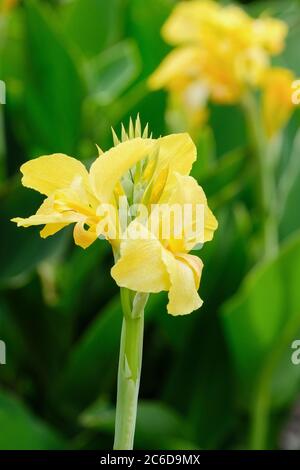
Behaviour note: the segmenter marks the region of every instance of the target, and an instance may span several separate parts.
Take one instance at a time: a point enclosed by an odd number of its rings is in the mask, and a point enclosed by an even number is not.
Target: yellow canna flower
[[[133,138],[119,144],[95,161],[91,169],[93,176],[91,181],[94,192],[100,201],[113,204],[115,184],[130,171],[133,181],[138,170],[137,165],[142,165],[141,177],[133,187],[132,199],[139,185],[138,194],[142,194],[141,201],[149,204],[154,202],[156,210],[151,211],[146,221],[140,222],[139,218],[132,221],[127,228],[125,237],[120,242],[120,248],[117,262],[110,272],[118,285],[135,291],[147,293],[165,291],[169,292],[168,312],[174,315],[189,313],[201,306],[202,302],[197,292],[199,286],[202,268],[202,263],[196,256],[188,254],[196,245],[212,239],[213,233],[217,227],[217,221],[209,209],[203,190],[193,178],[188,176],[196,156],[196,148],[188,134],[177,134],[157,139]],[[168,208],[175,203],[182,207],[186,204],[204,205],[204,220],[203,235],[201,230],[191,239],[185,239],[183,227],[175,227],[181,234],[180,239],[163,238],[161,232],[164,217],[169,215]],[[191,220],[192,226],[196,220]],[[167,214],[161,209],[162,205]]]
[[[27,227],[35,225],[45,225],[40,234],[43,239],[54,234],[69,224],[75,223],[74,232],[74,242],[84,248],[88,247],[97,238],[96,229],[96,225],[99,221],[96,215],[96,210],[99,204],[92,192],[88,172],[83,164],[74,158],[61,154],[52,154],[54,155],[43,156],[29,161],[22,165],[21,170],[23,175],[22,184],[26,187],[36,190],[47,197],[38,210],[35,215],[25,218],[17,218],[11,219],[19,226]]]
[[[241,8],[231,5],[223,6],[209,0],[195,0],[178,3],[163,27],[162,34],[166,42],[176,47],[163,61],[149,79],[149,86],[153,89],[164,88],[171,93],[179,93],[183,96],[185,91],[197,84],[198,88],[207,89],[207,97],[218,103],[237,103],[249,87],[257,87],[262,83],[264,75],[270,64],[270,56],[281,52],[287,32],[287,27],[285,23],[279,20],[263,16],[257,19],[252,18]]]
[[[295,76],[290,70],[282,68],[272,68],[267,73],[263,84],[262,107],[262,117],[267,137],[271,138],[283,128],[287,123],[293,111],[294,107],[292,100],[292,85],[295,80]]]
[[[113,130],[115,146],[96,159],[88,172],[82,163],[75,159],[61,154],[44,156],[28,162],[21,167],[23,185],[36,190],[47,196],[35,215],[28,218],[16,218],[12,220],[20,226],[45,225],[40,233],[43,238],[52,235],[67,225],[75,222],[74,233],[75,243],[85,248],[104,235],[112,245],[116,261],[111,273],[118,285],[138,292],[151,293],[165,290],[169,292],[168,312],[174,315],[189,313],[201,306],[202,302],[197,292],[200,282],[202,263],[199,258],[188,253],[194,248],[212,239],[217,226],[217,221],[208,207],[204,192],[195,179],[188,176],[196,157],[196,148],[188,134],[175,134],[157,139],[148,136],[147,128],[142,134],[139,118],[134,127],[131,120],[128,134],[122,128],[122,138],[120,142]],[[190,210],[189,218],[174,219],[169,207],[175,207],[181,211],[187,206]],[[122,216],[121,203],[126,198],[126,220]],[[197,225],[199,217],[198,207],[202,207],[203,225]],[[147,210],[146,214],[133,210],[138,204]],[[164,229],[169,224],[167,236]]]
[[[199,258],[188,253],[196,246],[212,239],[213,234],[217,227],[217,221],[208,207],[205,194],[194,178],[176,173],[177,180],[170,191],[163,192],[160,199],[161,203],[165,203],[162,211],[159,206],[151,212],[147,223],[142,225],[137,219],[128,226],[128,235],[121,244],[120,258],[112,269],[111,273],[118,285],[136,291],[149,293],[153,292],[168,291],[169,299],[168,312],[173,315],[187,314],[199,308],[203,303],[199,296],[197,291],[199,287],[203,264]],[[194,210],[190,221],[191,227],[187,227],[180,223],[176,225],[168,238],[163,237],[162,228],[165,217],[169,217],[169,208],[177,205],[183,206],[185,204],[191,204]],[[204,230],[197,232],[188,229],[195,225],[197,203],[204,206]],[[175,238],[175,231],[181,235]],[[187,236],[193,232],[193,237]]]
[[[20,226],[44,225],[40,236],[45,237],[55,233],[67,225],[74,223],[74,242],[85,248],[103,235],[112,244],[115,261],[111,274],[121,289],[121,301],[123,317],[119,364],[114,449],[123,450],[132,449],[133,445],[142,357],[144,309],[150,293],[168,291],[168,313],[175,315],[187,314],[199,308],[203,303],[198,293],[203,265],[202,261],[190,252],[212,239],[218,224],[209,207],[203,190],[189,174],[197,155],[195,145],[187,133],[175,134],[155,139],[148,135],[148,125],[142,133],[139,117],[134,125],[130,119],[128,134],[123,127],[120,141],[113,130],[114,147],[104,153],[99,149],[99,155],[88,172],[83,164],[74,158],[60,154],[44,156],[28,162],[21,166],[23,185],[42,193],[46,198],[34,216],[11,219]],[[125,212],[123,205],[125,199]]]

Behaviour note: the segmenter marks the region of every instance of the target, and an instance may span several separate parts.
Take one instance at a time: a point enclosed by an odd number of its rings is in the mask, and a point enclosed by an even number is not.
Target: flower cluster
[[[199,125],[206,118],[205,107],[208,99],[220,104],[232,104],[240,102],[250,89],[259,87],[264,91],[271,82],[265,77],[270,76],[271,57],[278,54],[283,50],[288,28],[284,22],[264,15],[255,19],[251,18],[244,10],[239,7],[232,5],[223,6],[211,0],[193,0],[177,4],[162,29],[162,34],[166,42],[175,47],[169,54],[149,79],[149,86],[153,89],[165,88],[169,93],[169,104],[171,108],[181,107],[189,118],[189,127]],[[269,100],[273,92],[266,91]]]
[[[138,292],[153,293],[163,291],[169,291],[168,312],[174,315],[190,313],[200,307],[202,303],[198,291],[203,263],[198,257],[189,253],[195,246],[211,240],[217,227],[217,221],[208,207],[204,191],[189,174],[196,157],[196,148],[188,134],[175,134],[157,139],[148,136],[147,128],[142,132],[139,118],[134,125],[131,120],[128,134],[123,127],[121,142],[113,131],[115,147],[103,153],[99,148],[99,156],[92,165],[89,172],[81,162],[71,157],[60,154],[39,157],[24,164],[21,168],[23,185],[44,194],[46,198],[36,214],[28,218],[16,218],[12,220],[20,226],[44,225],[40,236],[46,237],[55,233],[67,225],[74,223],[74,242],[85,249],[98,238],[105,236],[111,244],[115,255],[115,264],[111,272],[118,285]],[[163,236],[161,228],[165,218],[170,212],[163,210],[174,204],[181,206],[188,204],[192,207],[190,224],[196,228],[196,206],[200,204],[204,209],[204,230],[187,231],[183,220],[181,226],[176,225],[167,238]],[[154,219],[156,223],[152,224],[129,209],[133,203],[141,203],[149,208],[149,218],[154,206],[163,208]],[[120,198],[127,201],[129,214],[123,221],[111,218],[103,208],[110,207],[118,209]],[[193,232],[193,237],[185,235]]]

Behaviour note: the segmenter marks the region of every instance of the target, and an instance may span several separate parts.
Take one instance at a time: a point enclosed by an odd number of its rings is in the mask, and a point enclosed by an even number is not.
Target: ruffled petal
[[[219,224],[208,206],[206,197],[202,188],[193,177],[188,176],[184,176],[174,172],[173,175],[174,179],[168,190],[164,191],[158,205],[152,206],[149,221],[149,228],[163,243],[167,247],[173,252],[181,252],[186,253],[193,249],[196,245],[201,244],[212,239],[215,231]]]
[[[21,166],[21,172],[23,173],[22,184],[26,187],[28,187],[48,196],[58,189],[63,189],[69,187],[76,177],[82,177],[85,184],[88,184],[88,173],[84,165],[76,159],[63,154],[51,154],[53,155],[42,156],[27,162]]]
[[[75,225],[73,233],[75,244],[85,249],[89,247],[97,238],[97,234],[95,228],[95,226],[90,227],[87,229],[85,229],[83,220],[82,222],[79,222]]]
[[[189,263],[182,257],[177,258],[170,252],[165,249],[162,253],[164,262],[170,278],[170,287],[168,295],[169,301],[167,307],[168,313],[175,316],[188,314],[201,307],[203,303],[197,291],[197,283],[195,281],[195,261],[191,259]],[[192,268],[191,263],[193,263]]]
[[[162,260],[162,253],[164,249],[159,241],[142,225],[134,221],[129,227],[128,232],[128,238],[121,243],[121,254],[120,258],[112,269],[111,274],[118,285],[135,291],[152,293],[168,290],[170,286],[169,277],[164,263]]]
[[[170,176],[171,178],[173,172],[177,172],[182,175],[188,175],[190,172],[193,164],[197,158],[197,150],[195,145],[188,133],[179,133],[160,138],[158,141],[159,149],[159,158],[158,163],[161,168],[168,167]]]
[[[48,236],[57,232],[61,228],[67,225],[72,223],[77,222],[82,219],[82,215],[70,211],[66,213],[61,213],[54,210],[53,205],[53,198],[46,198],[43,202],[40,207],[35,214],[27,218],[21,218],[19,217],[11,219],[11,221],[16,223],[20,227],[26,227],[40,225],[53,225],[53,228],[45,227],[41,232],[41,236],[44,238]]]
[[[162,29],[162,34],[165,40],[172,45],[176,45],[189,42],[197,42],[202,38],[205,31],[205,27],[210,24],[214,25],[216,20],[216,16],[220,11],[220,7],[216,2],[208,0],[203,1],[181,2],[176,5]]]
[[[177,254],[176,252],[176,258],[185,262],[192,270],[193,271],[196,288],[197,290],[199,289],[202,272],[203,268],[203,264],[202,260],[198,257],[193,255],[187,254]]]
[[[155,140],[138,138],[133,139],[123,142],[101,155],[93,164],[90,170],[90,180],[91,186],[98,199],[102,203],[114,203],[113,195],[114,190],[123,176],[137,163],[141,160],[152,154],[156,147],[158,151],[156,168],[156,172],[160,172],[167,167],[170,175],[166,188],[171,185],[174,171],[183,174],[189,174],[193,163],[196,159],[196,148],[192,140],[186,132],[181,134],[176,134]]]
[[[162,291],[169,291],[169,295],[168,312],[173,315],[182,315],[190,313],[198,308],[203,304],[197,292],[200,281],[202,267],[202,263],[200,259],[194,256],[181,254],[177,256],[165,249],[158,239],[142,225],[137,222],[133,222],[129,227],[127,237],[121,244],[121,254],[120,258],[112,269],[111,274],[119,286],[140,292],[145,292],[154,293]]]
[[[183,176],[179,174],[176,174],[176,183],[168,201],[170,205],[178,204],[186,208],[185,211],[190,211],[188,218],[182,216],[183,226],[182,230],[185,243],[185,249],[189,252],[196,244],[206,242],[212,240],[214,233],[218,226],[218,222],[212,212],[209,208],[207,203],[207,199],[202,188],[194,178],[190,176]]]
[[[148,139],[136,138],[119,144],[103,154],[92,164],[90,171],[90,181],[93,189],[99,200],[103,203],[110,203],[115,186],[124,174],[140,160],[146,157],[153,145],[154,140]]]
[[[41,239],[42,238],[46,238],[49,236],[53,235],[68,225],[70,224],[60,223],[49,223],[45,225],[45,226],[40,232]]]
[[[193,77],[199,77],[201,71],[202,61],[202,52],[199,47],[192,46],[188,47],[183,47],[173,50],[167,55],[154,73],[150,77],[148,83],[151,89],[156,90],[164,88],[178,92],[187,86]]]
[[[57,213],[50,215],[40,215],[36,214],[27,218],[21,218],[19,217],[11,219],[11,221],[17,223],[18,227],[27,227],[39,225],[52,224],[63,224],[65,225],[79,221],[78,220],[78,214],[69,214],[68,216],[64,216],[61,214]]]

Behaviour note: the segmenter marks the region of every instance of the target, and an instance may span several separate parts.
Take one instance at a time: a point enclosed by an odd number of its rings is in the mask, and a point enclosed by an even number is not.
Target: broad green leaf
[[[240,108],[236,106],[223,106],[211,104],[210,111],[209,123],[212,128],[213,129],[216,143],[216,152],[219,157],[232,151],[232,149],[240,148],[245,146],[246,138],[246,129],[244,116]]]
[[[4,178],[6,171],[6,146],[4,130],[4,121],[3,104],[0,104],[0,182],[1,184],[4,179]]]
[[[9,360],[6,360],[5,367],[0,367],[0,376],[2,381],[9,384],[13,383],[21,376],[19,369],[20,365],[28,355],[29,352],[25,344],[23,334],[15,320],[14,313],[7,302],[0,297],[0,340],[4,341],[9,355]]]
[[[134,86],[129,92],[120,106],[116,106],[118,111],[113,111],[117,116],[117,120],[128,120],[130,115],[140,114],[142,122],[149,123],[149,127],[155,137],[165,134],[165,122],[164,118],[166,105],[166,95],[164,91],[153,92],[148,89],[147,81],[149,76],[159,65],[162,60],[170,49],[162,38],[160,33],[162,25],[166,20],[174,5],[174,0],[153,0],[145,4],[145,0],[131,0],[128,4],[128,11],[127,30],[129,35],[134,38],[139,49],[140,55],[142,59],[142,69],[139,78],[141,81]]]
[[[91,98],[101,105],[107,105],[118,97],[133,81],[138,75],[140,68],[140,57],[135,43],[131,40],[126,40],[106,50],[88,63],[86,67],[87,79],[89,86]]]
[[[242,149],[237,149],[221,157],[215,164],[211,164],[205,171],[201,162],[201,154],[199,154],[199,160],[193,165],[192,174],[203,187],[208,198],[210,207],[213,209],[225,206],[229,203],[233,202],[236,197],[239,196],[244,189],[249,177],[246,152]]]
[[[57,271],[57,280],[60,293],[59,307],[65,313],[70,313],[73,317],[83,305],[86,305],[87,297],[91,303],[91,285],[93,281],[92,276],[101,281],[109,275],[109,265],[105,263],[105,257],[109,254],[111,249],[107,241],[97,241],[85,250],[79,247],[74,247],[70,256],[59,265]],[[99,298],[99,288],[97,292]]]
[[[14,396],[1,391],[0,394],[0,427],[2,431],[0,435],[0,450],[57,450],[62,449],[65,445],[64,441],[60,435],[36,417]]]
[[[81,123],[81,106],[83,89],[78,65],[58,27],[58,20],[47,6],[33,0],[28,0],[24,6],[24,20],[27,68],[25,80],[26,84],[24,91],[26,104],[26,112],[25,117],[31,136],[35,135],[31,146],[35,151],[41,153],[62,152],[71,154],[75,152],[77,147]]]
[[[67,2],[62,6],[65,19],[65,30],[66,34],[80,49],[83,54],[88,57],[98,54],[121,38],[123,31],[124,14],[123,13],[124,7],[123,0],[74,0],[71,2]]]
[[[9,283],[13,285],[17,278],[32,271],[42,260],[52,257],[56,253],[60,251],[66,240],[67,232],[58,234],[45,240],[40,238],[38,228],[34,227],[28,228],[18,228],[16,224],[10,221],[11,218],[19,216],[24,217],[32,215],[37,209],[41,201],[40,196],[36,193],[20,187],[19,185],[12,183],[11,187],[4,190],[2,195],[0,195],[0,203],[2,207],[2,216],[0,222],[1,237],[0,252],[1,261],[0,272],[0,285]]]
[[[135,37],[143,59],[143,76],[146,77],[157,67],[169,48],[163,40],[160,33],[161,28],[168,16],[174,4],[173,0],[153,0],[147,3],[147,7],[146,8],[144,0],[131,0],[128,5],[129,9],[129,32]]]
[[[184,440],[184,420],[177,412],[167,405],[159,401],[140,400],[138,406],[135,440],[135,448],[148,449],[169,449],[173,448],[178,449],[182,446],[186,449],[196,449],[198,445]],[[93,430],[93,429],[107,432],[113,435],[115,416],[115,409],[103,398],[100,399],[83,412],[79,418],[82,425],[87,428]]]
[[[165,382],[163,397],[166,401],[176,407],[185,418],[184,423],[184,436],[197,444],[201,448],[220,448],[225,437],[235,424],[235,416],[233,411],[232,374],[230,363],[217,318],[211,315],[212,309],[207,310],[204,306],[201,311],[193,313],[192,317],[189,321],[189,328],[184,330],[185,334],[177,351],[172,353],[174,360],[168,366],[168,372]],[[164,337],[162,331],[159,336]]]
[[[68,404],[66,405],[71,411],[74,406],[80,407],[85,406],[97,397],[100,393],[104,393],[110,387],[111,379],[115,379],[117,373],[118,355],[122,318],[121,307],[119,298],[116,298],[100,312],[78,343],[71,352],[70,357],[62,376],[58,381],[57,396]]]
[[[282,171],[283,173],[280,180],[279,193],[279,200],[281,211],[280,231],[282,238],[285,238],[294,231],[300,228],[299,213],[297,205],[295,202],[298,198],[300,186],[300,167],[299,163],[300,145],[300,131],[298,130],[294,139],[290,153],[289,159],[285,167]]]
[[[252,2],[248,5],[244,6],[252,16],[256,17],[262,14],[266,14],[277,17],[285,21],[292,26],[295,16],[299,11],[299,2],[296,0],[290,0],[287,3],[286,0],[263,0],[261,1],[256,1]]]
[[[300,293],[299,289],[300,265],[300,239],[299,235],[285,244],[277,258],[254,269],[246,278],[238,294],[224,306],[223,311],[224,330],[240,384],[247,397],[252,393],[262,376],[268,377],[270,389],[274,382],[273,397],[274,403],[282,403],[290,393],[284,389],[284,397],[280,395],[283,388],[293,390],[299,389],[300,381],[300,368],[295,367],[291,362],[291,343],[298,337],[300,330]],[[284,368],[290,379],[283,383],[280,373]]]

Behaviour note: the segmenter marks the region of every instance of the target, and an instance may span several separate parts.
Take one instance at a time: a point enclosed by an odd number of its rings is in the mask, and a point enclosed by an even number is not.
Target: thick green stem
[[[248,124],[251,143],[256,159],[258,173],[259,195],[259,209],[261,215],[265,257],[268,258],[277,254],[278,250],[278,207],[276,181],[276,167],[281,146],[281,140],[279,135],[271,139],[267,138],[263,130],[263,126],[261,120],[260,115],[257,108],[257,104],[253,96],[247,95],[244,100],[243,104]]]
[[[118,376],[118,385],[115,430],[114,450],[131,450],[133,446],[136,421],[138,398],[142,360],[143,339],[144,317],[144,309],[148,296],[145,294],[136,294],[132,303],[132,291],[121,288],[121,299],[123,311],[123,320],[120,349]]]
[[[275,256],[278,252],[279,245],[278,236],[278,232],[279,216],[276,181],[276,171],[281,145],[281,139],[279,134],[271,139],[267,137],[264,131],[261,118],[255,98],[251,95],[247,95],[243,101],[243,105],[249,129],[249,134],[253,152],[256,160],[258,175],[257,181],[259,185],[259,212],[261,220],[264,250],[265,259]],[[273,356],[258,379],[256,387],[251,416],[251,428],[250,447],[253,449],[265,449],[268,432],[270,406],[270,391],[273,366]]]
[[[276,169],[278,158],[279,150],[281,147],[281,140],[279,137],[275,137],[271,140],[269,140],[266,146],[264,159],[261,163],[262,183],[264,192],[263,196],[264,224],[264,237],[265,253],[266,257],[269,257],[277,255],[279,248],[278,231],[279,215],[278,199],[276,181]]]
[[[270,405],[270,378],[267,369],[267,372],[264,371],[258,381],[254,398],[253,406],[251,416],[251,423],[250,446],[251,450],[261,450],[265,449],[266,445],[268,430],[269,415]]]

